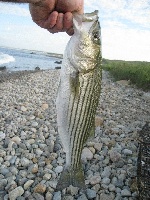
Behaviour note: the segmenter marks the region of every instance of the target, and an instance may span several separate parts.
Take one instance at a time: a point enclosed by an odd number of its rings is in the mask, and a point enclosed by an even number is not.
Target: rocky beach
[[[36,73],[28,73],[13,75],[5,75],[0,74],[1,81],[0,82],[0,200],[81,200],[136,200],[138,197],[136,176],[137,176],[138,138],[138,133],[146,123],[150,121],[150,93],[137,89],[133,86],[130,86],[128,81],[123,81],[114,82],[106,71],[103,71],[102,90],[96,116],[95,125],[95,137],[89,139],[85,145],[82,155],[82,160],[85,176],[86,190],[82,191],[78,188],[70,186],[62,191],[56,191],[56,186],[61,172],[62,172],[65,161],[65,154],[63,151],[57,130],[56,111],[55,103],[59,81],[59,70],[46,70],[42,71],[36,71]]]

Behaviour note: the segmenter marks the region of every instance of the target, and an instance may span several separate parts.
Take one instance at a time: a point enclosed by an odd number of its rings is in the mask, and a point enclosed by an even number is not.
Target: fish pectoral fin
[[[79,73],[77,72],[72,72],[74,73],[70,74],[70,88],[72,92],[78,92],[80,84],[79,81]]]
[[[80,168],[74,170],[72,169],[65,169],[62,173],[58,182],[57,187],[56,186],[57,191],[63,190],[65,188],[69,187],[71,185],[75,187],[77,187],[84,190],[85,189],[86,189],[84,177],[84,174],[82,168],[78,169]]]

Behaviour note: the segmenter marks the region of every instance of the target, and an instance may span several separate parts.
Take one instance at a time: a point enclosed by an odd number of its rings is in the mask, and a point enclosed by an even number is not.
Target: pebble
[[[113,193],[107,194],[102,193],[101,195],[100,193],[100,200],[114,200],[114,198],[115,198]]]
[[[43,177],[44,180],[50,180],[52,176],[51,174],[46,173]]]
[[[18,197],[22,195],[24,193],[24,189],[20,186],[16,188],[10,192],[9,193],[9,199],[12,200],[16,200],[17,198]]]
[[[57,173],[61,173],[63,170],[63,166],[57,166],[54,171]]]
[[[24,189],[26,190],[35,182],[32,180],[28,180],[24,185]]]
[[[79,189],[77,188],[79,187],[73,187],[71,184],[67,189],[67,193],[72,195],[73,196],[77,194]]]
[[[92,176],[89,181],[91,185],[95,185],[100,183],[101,179],[101,176],[99,175],[94,175],[96,176]]]
[[[96,125],[95,136],[89,140],[85,145],[82,154],[82,163],[84,170],[87,190],[85,194],[81,192],[78,188],[71,186],[63,191],[56,191],[56,187],[60,174],[65,166],[65,154],[57,131],[56,112],[56,107],[55,102],[59,80],[59,71],[56,70],[42,71],[26,76],[22,76],[22,79],[14,79],[0,84],[3,91],[1,100],[1,106],[2,114],[0,113],[1,120],[0,143],[0,196],[5,200],[12,194],[16,200],[33,199],[44,200],[56,200],[63,199],[65,194],[66,200],[85,200],[89,199],[102,200],[131,200],[136,199],[137,195],[136,184],[135,177],[136,179],[138,145],[137,138],[137,130],[140,130],[147,120],[148,122],[150,114],[148,109],[148,94],[142,91],[142,95],[138,95],[141,91],[129,86],[123,86],[116,83],[111,80],[107,72],[103,72],[102,91],[99,105],[97,111],[95,125]]]
[[[0,141],[4,139],[6,136],[6,134],[4,132],[0,131]]]
[[[87,189],[86,191],[87,197],[88,199],[92,199],[96,197],[96,192],[95,191],[91,189]]]
[[[27,108],[23,106],[21,106],[20,110],[24,112],[27,111]]]
[[[121,192],[121,196],[124,197],[130,197],[131,196],[131,192],[129,190],[125,189],[124,188]]]
[[[16,136],[11,139],[11,140],[17,144],[20,144],[21,140],[20,137]]]
[[[123,152],[124,154],[128,156],[128,155],[132,155],[132,151],[128,149],[124,149]]]
[[[39,184],[34,187],[34,192],[37,193],[45,193],[46,189],[46,185],[42,184],[39,183]]]
[[[115,150],[111,150],[109,153],[111,161],[114,162],[118,162],[120,160],[121,156],[121,154]]]
[[[85,147],[82,152],[81,159],[86,160],[84,159],[91,160],[93,158],[93,154],[89,149]]]
[[[53,200],[61,200],[61,192],[59,190],[58,192],[54,192]]]
[[[30,162],[31,161],[26,158],[24,156],[23,159],[22,157],[20,161],[22,166],[25,167],[29,166]]]
[[[102,183],[108,185],[110,183],[110,179],[106,177],[102,179]]]
[[[50,192],[47,192],[46,195],[45,199],[48,200],[52,200],[53,196]]]
[[[100,151],[101,151],[103,144],[101,143],[95,143],[94,146],[95,150]]]
[[[32,122],[31,126],[33,127],[37,127],[38,126],[38,122]]]
[[[33,193],[33,197],[37,200],[44,200],[44,196],[40,195],[42,194],[37,193]]]

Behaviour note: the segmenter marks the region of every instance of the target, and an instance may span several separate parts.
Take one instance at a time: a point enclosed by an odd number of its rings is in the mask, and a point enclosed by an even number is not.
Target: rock
[[[10,160],[9,159],[10,164],[14,164],[17,158],[17,156],[12,156]]]
[[[6,151],[5,151],[1,149],[0,150],[0,157],[5,157],[6,155]]]
[[[130,84],[130,80],[122,80],[115,82],[119,84],[119,85],[128,86]]]
[[[40,195],[42,194],[37,193],[33,193],[33,197],[37,200],[44,200],[44,196]]]
[[[56,64],[62,64],[62,61],[55,61]]]
[[[74,197],[70,195],[65,195],[63,198],[63,200],[74,200]]]
[[[52,200],[53,196],[50,192],[47,192],[46,195],[45,199],[46,197],[46,200]]]
[[[124,197],[130,197],[131,196],[131,192],[129,190],[125,189],[124,188],[121,192],[121,196]]]
[[[116,190],[115,186],[113,184],[109,184],[109,186],[108,187],[110,192],[115,192]]]
[[[100,200],[114,200],[115,196],[113,193],[107,194],[101,193],[100,196]]]
[[[3,200],[5,195],[6,195],[7,192],[5,191],[0,191],[0,200]]]
[[[17,144],[20,144],[21,140],[18,136],[16,136],[11,139],[11,140]]]
[[[111,169],[106,167],[105,167],[103,172],[101,173],[101,177],[104,178],[106,177],[109,178],[111,174]]]
[[[101,127],[103,125],[104,121],[104,119],[98,116],[96,116],[95,119],[95,126],[97,127]]]
[[[57,69],[57,70],[62,68],[60,66],[56,66],[55,69]]]
[[[102,179],[102,183],[106,185],[108,185],[110,183],[110,179],[106,177]]]
[[[101,143],[95,143],[94,146],[95,150],[100,151],[101,151],[103,144]]]
[[[115,150],[111,150],[109,153],[111,161],[114,162],[118,162],[120,160],[121,156],[121,154]]]
[[[79,196],[77,200],[88,200],[85,194],[81,194],[83,195]]]
[[[61,173],[63,171],[63,167],[61,166],[57,166],[54,171],[57,173]]]
[[[26,158],[24,156],[23,159],[22,157],[20,161],[22,166],[25,167],[29,166],[30,162],[31,161]]]
[[[137,176],[137,167],[132,166],[128,168],[127,169],[127,174],[132,178]]]
[[[43,176],[44,181],[45,180],[50,180],[52,175],[47,173]]]
[[[38,164],[34,164],[30,166],[28,170],[30,170],[28,171],[34,174],[38,172]]]
[[[0,189],[3,190],[4,190],[6,186],[8,181],[6,180],[8,179],[1,179],[0,182]]]
[[[48,104],[44,103],[45,104],[41,104],[43,105],[41,106],[43,110],[49,109],[47,108],[49,107]]]
[[[4,132],[0,131],[0,141],[4,139],[6,135]]]
[[[1,174],[5,176],[6,174],[10,172],[7,168],[1,168],[0,171]]]
[[[21,106],[20,110],[24,112],[28,111],[26,110],[28,109],[24,106]]]
[[[61,192],[59,190],[58,192],[54,192],[53,200],[61,200]]]
[[[40,156],[43,154],[43,151],[39,148],[36,149],[36,153],[39,157]]]
[[[131,155],[132,155],[133,152],[132,151],[128,149],[124,149],[123,152],[123,154],[128,155],[126,156]]]
[[[40,69],[41,68],[37,66],[36,68],[35,66],[35,71],[39,71]]]
[[[73,196],[77,194],[79,189],[77,188],[79,187],[73,187],[71,184],[67,189],[67,193],[72,195]]]
[[[34,187],[34,192],[37,193],[45,193],[46,189],[46,185],[40,183]]]
[[[115,166],[118,168],[122,168],[123,167],[125,163],[124,164],[124,160],[120,160],[117,162],[115,162]]]
[[[17,198],[18,197],[22,195],[24,193],[24,189],[20,186],[16,188],[10,192],[9,193],[9,199],[12,200],[16,200]]]
[[[26,190],[35,182],[32,180],[28,180],[24,185],[24,189]]]
[[[6,71],[7,67],[6,69],[6,66],[0,66],[0,71]]]
[[[38,126],[38,122],[32,122],[31,126],[33,127],[37,127]]]
[[[83,160],[88,159],[86,160],[91,160],[93,157],[93,153],[86,147],[85,147],[82,152],[81,159]]]
[[[92,199],[96,197],[96,192],[95,191],[91,189],[87,189],[86,191],[87,197],[88,199]]]
[[[100,183],[101,179],[102,178],[98,175],[94,175],[96,176],[92,176],[89,181],[91,185],[95,185]]]

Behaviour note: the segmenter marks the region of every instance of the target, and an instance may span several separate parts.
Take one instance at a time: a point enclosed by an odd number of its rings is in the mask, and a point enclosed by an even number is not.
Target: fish
[[[67,45],[65,50],[60,73],[60,80],[59,84],[57,97],[56,101],[57,119],[57,123],[59,136],[62,143],[63,149],[66,154],[66,159],[65,166],[58,182],[56,189],[61,190],[71,185],[78,188],[85,189],[85,181],[81,158],[83,147],[88,138],[94,135],[95,127],[95,115],[99,100],[101,88],[102,70],[101,36],[100,21],[99,23],[98,11],[95,11],[91,13],[79,14],[74,14],[73,19],[74,34],[70,39]]]

